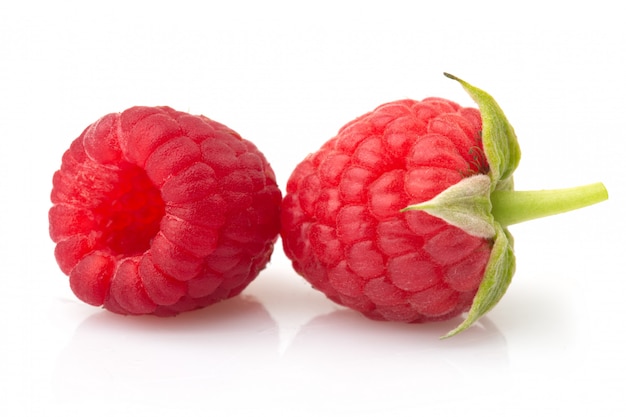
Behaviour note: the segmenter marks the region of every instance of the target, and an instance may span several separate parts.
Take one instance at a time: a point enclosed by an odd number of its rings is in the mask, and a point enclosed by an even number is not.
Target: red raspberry
[[[605,200],[609,196],[601,183],[561,190],[520,192],[513,190],[513,174],[520,160],[520,151],[514,131],[492,96],[455,77],[445,74],[460,83],[481,109],[464,108],[446,99],[402,100],[385,104],[347,124],[330,140],[298,165],[289,179],[281,213],[283,246],[296,271],[335,302],[352,308],[373,319],[412,322],[444,320],[469,310],[467,317],[448,337],[465,329],[493,307],[505,293],[515,271],[513,240],[506,226],[519,222],[579,208]]]
[[[91,125],[75,140],[63,155],[61,169],[54,174],[51,198],[53,205],[49,212],[50,236],[56,244],[55,255],[61,270],[69,276],[71,289],[82,301],[122,314],[150,314],[166,316],[203,307],[238,294],[253,280],[269,261],[279,230],[279,212],[281,196],[272,170],[262,153],[252,144],[227,127],[203,116],[194,116],[165,107],[133,107],[121,113],[108,114]]]
[[[491,250],[491,242],[468,234],[442,220],[420,211],[399,212],[408,205],[429,200],[465,177],[488,171],[481,143],[481,117],[478,110],[461,106],[445,99],[432,98],[421,101],[405,100],[385,104],[344,126],[336,136],[298,165],[288,182],[282,213],[282,238],[286,254],[292,259],[295,270],[335,302],[353,308],[374,319],[413,322],[448,319],[468,309],[481,281]]]

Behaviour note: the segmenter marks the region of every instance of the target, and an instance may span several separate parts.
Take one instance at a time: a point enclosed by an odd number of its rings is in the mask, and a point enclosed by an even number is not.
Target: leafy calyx
[[[600,202],[609,198],[606,189],[601,183],[559,190],[513,191],[513,174],[520,161],[521,153],[515,132],[500,107],[491,95],[452,75],[444,73],[447,77],[459,82],[477,104],[482,117],[482,145],[489,168],[488,173],[467,177],[428,201],[406,207],[403,211],[421,210],[440,218],[472,235],[492,241],[492,249],[482,280],[466,318],[461,324],[447,334],[443,338],[454,336],[468,328],[497,304],[507,290],[515,271],[515,260],[512,237],[507,229],[509,225],[532,219],[565,212]]]

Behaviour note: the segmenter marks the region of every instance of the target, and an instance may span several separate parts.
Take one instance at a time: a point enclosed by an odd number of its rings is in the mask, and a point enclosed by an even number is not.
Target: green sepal
[[[442,337],[442,339],[451,337],[467,329],[497,304],[506,292],[512,280],[515,270],[515,258],[513,250],[513,239],[508,230],[496,223],[496,234],[488,263],[485,270],[483,279],[475,296],[471,307],[465,320],[453,330]]]
[[[513,173],[519,164],[521,156],[521,152],[514,129],[508,121],[503,111],[491,95],[448,73],[444,73],[444,75],[460,83],[479,107],[482,120],[482,139],[484,152],[490,169],[489,174],[492,180],[492,190],[496,188],[499,182],[507,180],[512,177]]]
[[[475,175],[466,178],[446,189],[429,201],[409,206],[401,211],[421,210],[444,220],[449,224],[458,227],[467,233],[480,238],[491,239],[495,237],[496,233],[493,217],[491,213],[492,207],[490,196],[491,179],[486,175]]]
[[[444,75],[460,83],[479,107],[482,121],[482,144],[489,168],[489,176],[491,180],[490,190],[513,190],[513,174],[519,164],[521,157],[521,151],[514,130],[499,105],[491,95],[450,74],[444,73]],[[491,253],[479,288],[474,298],[466,319],[455,329],[444,336],[446,338],[456,335],[469,327],[495,306],[500,300],[508,288],[515,271],[515,259],[512,236],[493,216],[490,211],[489,215],[495,229],[495,236]],[[480,210],[476,216],[483,216]]]

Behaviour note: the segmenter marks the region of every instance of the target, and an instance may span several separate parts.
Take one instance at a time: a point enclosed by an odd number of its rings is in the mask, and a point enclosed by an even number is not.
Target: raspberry
[[[467,108],[445,99],[430,98],[421,101],[403,100],[385,104],[349,123],[318,151],[299,164],[289,179],[282,212],[282,236],[284,248],[296,271],[337,303],[356,309],[373,319],[413,322],[448,319],[468,309],[481,281],[491,250],[491,242],[468,234],[442,220],[420,211],[399,212],[409,204],[429,200],[464,177],[487,171],[481,138],[481,118],[478,110]]]
[[[512,174],[520,161],[520,151],[513,129],[492,96],[455,77],[445,74],[463,85],[480,109],[466,108],[444,98],[429,98],[419,101],[407,99],[384,104],[347,124],[318,150],[298,164],[289,179],[281,213],[283,247],[295,270],[331,300],[356,310],[373,319],[415,323],[448,319],[469,311],[467,319],[446,336],[451,336],[467,328],[496,304],[506,291],[515,269],[512,238],[506,227],[512,224],[597,203],[607,198],[606,188],[600,183],[564,190],[518,192],[513,190]]]
[[[71,289],[81,301],[121,314],[168,316],[206,306],[238,294],[256,277],[269,261],[279,230],[279,213],[281,197],[273,171],[264,156],[255,146],[227,127],[203,116],[195,116],[165,107],[133,107],[120,113],[108,114],[86,128],[63,155],[61,167],[54,175],[49,216],[50,236],[56,244],[55,256],[62,271],[69,276]]]

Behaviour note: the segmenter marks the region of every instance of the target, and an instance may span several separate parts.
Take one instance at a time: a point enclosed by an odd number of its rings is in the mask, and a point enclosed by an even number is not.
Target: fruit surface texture
[[[423,211],[400,211],[409,205],[428,201],[464,178],[489,172],[481,140],[482,122],[480,112],[473,108],[465,108],[449,100],[432,98],[420,101],[404,100],[387,103],[347,124],[329,141],[299,164],[288,181],[282,212],[282,236],[284,248],[296,271],[335,302],[353,308],[374,319],[410,322],[419,322],[448,319],[468,310],[482,280],[492,247],[492,239],[474,236]]]
[[[68,275],[71,288],[78,298],[87,303],[121,314],[149,314],[168,316],[206,306],[238,294],[256,277],[269,261],[279,230],[279,212],[281,197],[273,171],[263,154],[253,144],[229,128],[204,116],[195,116],[166,107],[133,107],[122,112],[108,114],[86,128],[63,155],[61,167],[54,175],[49,214],[50,236],[56,244],[55,256],[62,271]]]

